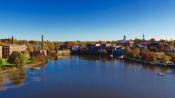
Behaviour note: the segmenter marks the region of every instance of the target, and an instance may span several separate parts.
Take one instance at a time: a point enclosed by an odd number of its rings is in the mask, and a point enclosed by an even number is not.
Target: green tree
[[[0,59],[0,67],[2,67],[4,63],[3,59]]]
[[[138,44],[142,42],[143,41],[137,38],[135,39],[134,40],[134,44]]]
[[[105,49],[102,50],[102,55],[107,55],[107,50]]]
[[[25,59],[24,55],[16,51],[12,52],[12,53],[9,58],[9,60],[8,58],[9,63],[16,64],[16,65],[23,64],[25,63]]]

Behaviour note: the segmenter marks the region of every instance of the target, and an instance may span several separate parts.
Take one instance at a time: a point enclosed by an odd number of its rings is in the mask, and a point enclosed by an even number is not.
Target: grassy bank
[[[8,60],[8,59],[3,58],[1,59],[0,60],[0,68],[5,67],[16,67],[16,64],[9,63]],[[22,65],[34,63],[32,61],[32,58],[30,57],[26,57],[24,60],[24,64]]]
[[[16,64],[12,64],[8,62],[8,59],[4,59],[4,58],[0,60],[0,68],[3,67],[14,67],[15,65]]]

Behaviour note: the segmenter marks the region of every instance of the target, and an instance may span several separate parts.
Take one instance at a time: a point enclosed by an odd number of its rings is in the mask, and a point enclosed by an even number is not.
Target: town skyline
[[[83,98],[175,98],[175,42],[175,0],[0,0],[0,98]]]
[[[153,37],[147,38],[145,36],[145,34],[144,34],[138,38],[139,37],[133,38],[129,38],[125,35],[122,36],[122,38],[113,40],[112,39],[108,40],[48,40],[42,33],[39,38],[37,39],[19,39],[15,36],[13,35],[8,37],[0,38],[0,40],[4,40],[9,39],[9,40],[14,37],[14,39],[19,40],[34,41],[41,41],[41,38],[40,37],[44,37],[45,39],[43,40],[48,41],[58,42],[56,41],[60,42],[59,41],[61,42],[72,41],[90,41],[88,42],[93,41],[113,41],[128,40],[137,40],[135,39],[143,40],[149,40],[154,39],[158,41],[163,40],[170,41],[174,41],[175,39],[171,38],[169,40],[166,36],[166,39],[157,39]]]

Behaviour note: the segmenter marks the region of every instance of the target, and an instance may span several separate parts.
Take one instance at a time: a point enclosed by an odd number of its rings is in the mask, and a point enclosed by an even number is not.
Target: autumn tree
[[[140,57],[140,52],[142,51],[138,48],[134,48],[132,51],[132,56],[136,58]]]
[[[145,51],[143,55],[143,59],[147,61],[157,61],[157,57],[155,53],[153,52]]]
[[[27,49],[29,53],[34,51],[32,44],[27,44]]]
[[[164,54],[161,58],[160,61],[165,63],[169,61],[170,61],[170,57]]]
[[[126,47],[124,51],[126,56],[137,58],[140,58],[141,57],[140,53],[141,55],[141,50],[138,48],[130,49],[132,48]]]
[[[32,62],[36,63],[39,62],[46,62],[47,60],[46,55],[45,57],[42,53],[40,54],[39,54],[35,56],[32,57]]]

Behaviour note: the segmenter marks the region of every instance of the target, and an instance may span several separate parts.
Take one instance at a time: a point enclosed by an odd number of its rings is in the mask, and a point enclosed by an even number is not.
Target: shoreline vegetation
[[[18,66],[14,64],[6,65],[2,67],[0,67],[0,74],[3,73],[9,72],[13,70],[17,70],[15,69],[20,68],[24,69],[30,67],[34,67],[39,66],[43,64],[46,64],[49,59],[53,59],[52,60],[57,58],[58,57],[62,55],[51,54],[53,55],[43,57],[46,59],[41,61],[36,62],[32,62],[30,57],[29,59],[28,57],[28,61],[27,63],[20,66]],[[138,63],[144,64],[152,66],[166,67],[171,68],[175,68],[175,64],[162,63],[154,61],[146,61],[141,59],[130,57],[125,56],[119,57],[115,57],[105,54],[107,55],[99,55],[92,54],[87,56],[89,56],[91,57],[98,56],[110,59],[119,59],[133,62]],[[79,54],[78,56],[86,56],[88,55],[86,54],[87,55],[83,54]],[[67,55],[69,54],[64,54]],[[71,54],[74,55],[76,54]]]
[[[45,64],[47,62],[37,62],[39,63],[34,63],[26,64],[22,66],[18,67],[20,66],[7,67],[0,68],[0,74],[12,71],[13,70],[17,70],[15,69],[20,68],[24,69],[28,67],[34,67],[38,66],[42,64]]]
[[[31,62],[28,61],[27,63],[19,65],[13,64],[8,63],[10,64],[8,65],[4,65],[0,67],[0,75],[2,73],[9,72],[13,70],[15,70],[19,68],[21,69],[25,69],[29,67],[34,67],[39,66],[43,64],[46,64],[48,60],[44,59],[46,60],[35,62],[29,61]]]
[[[49,61],[45,59],[44,61],[34,62],[29,62],[25,64],[23,64],[20,66],[18,66],[14,64],[10,64],[10,66],[7,65],[7,66],[0,67],[0,74],[12,71],[13,70],[17,70],[18,68],[22,69],[26,69],[26,68],[30,67],[30,68],[38,66],[39,67],[41,67],[41,65],[45,64]]]
[[[80,55],[98,56],[112,58],[117,58],[129,61],[145,64],[153,65],[158,66],[162,66],[171,68],[175,68],[175,40],[168,41],[166,40],[159,40],[157,41],[153,38],[149,40],[141,39],[127,40],[125,35],[123,40],[113,41],[72,41],[62,42],[42,41],[34,41],[18,40],[14,39],[14,42],[19,45],[26,45],[27,49],[21,53],[14,51],[14,52],[10,54],[9,58],[4,58],[0,59],[0,69],[11,67],[18,67],[22,65],[35,65],[47,62],[49,58],[54,59],[58,56],[62,55],[66,55],[70,54],[75,55]],[[4,42],[0,40],[0,45],[10,44],[11,40],[8,40]],[[46,53],[47,55],[44,54]]]
[[[175,64],[171,64],[158,62],[154,61],[145,61],[140,59],[128,57],[125,57],[122,59],[126,60],[139,63],[143,64],[147,64],[152,65],[163,67],[175,68]]]
[[[149,59],[145,60],[145,58],[140,56],[140,52],[138,53],[132,50],[131,51],[135,54],[133,55],[139,54],[139,55],[137,58],[135,55],[135,57],[132,55],[128,55],[128,51],[125,50],[126,48],[122,51],[124,52],[119,56],[113,54],[115,53],[108,53],[106,49],[106,51],[99,52],[97,51],[89,52],[89,50],[86,51],[84,50],[78,53],[72,53],[74,54],[82,56],[95,56],[106,57],[110,59],[118,59],[127,61],[131,61],[132,62],[144,64],[152,66],[166,67],[171,68],[175,68],[175,63],[170,61],[169,60],[168,56],[161,56],[163,57],[158,59],[156,55],[152,54],[155,56],[153,57],[149,57],[152,59]]]

